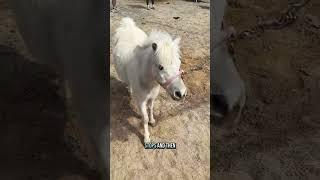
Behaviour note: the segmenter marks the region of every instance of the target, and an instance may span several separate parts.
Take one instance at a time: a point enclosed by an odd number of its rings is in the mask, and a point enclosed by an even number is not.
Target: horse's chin
[[[171,98],[175,101],[180,101],[184,98],[179,99],[174,96],[170,94]]]
[[[182,101],[184,99],[182,98],[180,99],[175,97],[170,93],[169,93],[171,97],[171,99],[173,99],[175,101]]]

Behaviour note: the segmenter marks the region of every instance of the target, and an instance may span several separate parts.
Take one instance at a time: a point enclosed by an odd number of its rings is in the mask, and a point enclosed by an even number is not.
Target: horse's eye
[[[163,70],[163,66],[161,65],[158,66],[159,70]]]

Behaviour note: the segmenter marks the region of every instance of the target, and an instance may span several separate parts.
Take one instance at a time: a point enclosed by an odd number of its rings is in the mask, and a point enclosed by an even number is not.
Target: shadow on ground
[[[54,71],[43,65],[32,63],[21,56],[13,49],[4,46],[0,46],[0,124],[0,140],[1,144],[0,152],[0,156],[2,160],[0,166],[0,179],[20,180],[25,179],[41,180],[46,179],[57,179],[63,176],[77,174],[92,179],[97,179],[98,176],[96,171],[90,169],[84,162],[75,157],[73,150],[64,143],[64,130],[66,123],[66,115],[64,99],[56,93],[59,88],[59,83],[54,83],[60,78]]]
[[[135,117],[141,119],[141,116],[135,112],[131,105],[130,106],[130,101],[131,97],[126,85],[122,82],[118,80],[115,78],[111,77],[110,81],[111,87],[111,116],[113,116],[113,118],[111,118],[111,141],[118,140],[122,141],[126,141],[128,140],[128,136],[133,133],[138,137],[139,137],[140,141],[143,142],[143,134],[140,133],[138,127],[135,126],[130,123],[130,119],[131,117]]]
[[[127,5],[130,7],[138,9],[146,9],[146,4],[145,6],[138,4],[140,5],[134,4],[136,5],[131,4],[133,5]]]

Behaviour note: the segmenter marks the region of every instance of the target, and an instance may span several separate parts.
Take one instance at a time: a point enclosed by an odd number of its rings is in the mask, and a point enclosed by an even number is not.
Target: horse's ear
[[[181,39],[182,38],[178,37],[174,40],[174,42],[178,47],[179,45]]]
[[[157,49],[157,44],[156,43],[152,43],[152,47],[155,52]]]

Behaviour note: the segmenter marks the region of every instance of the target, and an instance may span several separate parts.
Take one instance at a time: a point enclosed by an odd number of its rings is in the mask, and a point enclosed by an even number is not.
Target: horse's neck
[[[153,60],[153,55],[148,48],[139,48],[137,52],[138,61],[137,65],[140,70],[139,69],[140,74],[140,78],[141,84],[147,88],[152,88],[158,85],[152,72]]]

